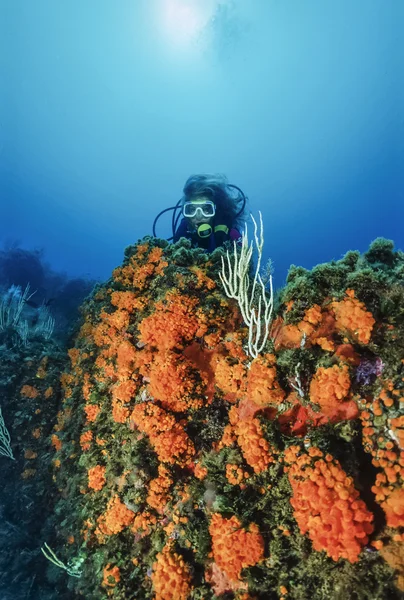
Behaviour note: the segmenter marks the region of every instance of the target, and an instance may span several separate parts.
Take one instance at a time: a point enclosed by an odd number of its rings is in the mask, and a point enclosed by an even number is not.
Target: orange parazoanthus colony
[[[355,298],[355,292],[351,289],[346,289],[346,298],[339,302],[332,302],[332,308],[336,317],[336,328],[343,333],[348,333],[357,338],[357,340],[363,344],[368,344],[371,335],[375,320],[371,312],[366,310],[364,303]]]
[[[104,485],[106,480],[105,475],[106,468],[102,466],[98,465],[88,470],[88,484],[89,488],[96,490],[101,490]]]
[[[150,403],[143,403],[135,406],[131,416],[131,420],[140,430],[148,435],[151,443],[161,461],[169,463],[185,464],[195,453],[192,443],[181,426],[172,415],[155,405]]]
[[[383,600],[382,592],[397,600],[391,557],[388,542],[400,545],[404,540],[404,424],[402,414],[404,399],[404,318],[398,310],[390,317],[385,308],[399,305],[404,258],[387,250],[359,259],[354,253],[329,265],[319,265],[311,272],[292,266],[263,353],[255,359],[248,355],[248,332],[236,302],[226,296],[220,281],[222,249],[210,255],[194,250],[184,240],[173,246],[149,238],[125,251],[125,263],[113,271],[113,277],[86,302],[81,330],[69,355],[70,366],[61,377],[63,409],[49,439],[54,451],[55,481],[62,496],[58,510],[64,521],[60,529],[64,549],[85,555],[84,576],[72,584],[86,600],[140,598],[159,600],[214,600],[227,594],[235,600],[277,598],[297,600],[325,599],[331,588],[348,597],[360,586],[360,596]],[[385,520],[374,516],[375,501],[384,510]],[[30,387],[24,393],[37,402]],[[389,257],[384,270],[377,266]]]
[[[344,558],[352,562],[356,562],[363,546],[368,542],[369,536],[373,530],[373,515],[368,510],[364,502],[359,499],[359,493],[354,487],[352,478],[348,477],[339,464],[331,455],[324,456],[321,450],[313,446],[309,448],[308,453],[301,453],[299,446],[290,446],[285,453],[285,463],[290,466],[286,467],[293,492],[291,503],[294,509],[294,515],[302,533],[307,533],[313,542],[313,547],[318,551],[325,550],[333,560]]]
[[[151,577],[155,594],[155,600],[187,600],[191,589],[190,582],[190,575],[189,568],[185,563],[181,556],[170,550],[169,546],[165,546],[162,551],[157,556],[156,561],[153,565],[153,573]]]
[[[264,541],[256,524],[250,524],[247,530],[243,528],[240,521],[234,516],[227,519],[216,513],[212,515],[209,531],[212,538],[212,545],[213,557],[217,565],[226,573],[230,580],[237,581],[240,577],[242,569],[256,564],[264,558]]]
[[[335,365],[332,367],[326,368],[320,367],[314,375],[310,385],[310,395],[311,401],[319,406],[322,414],[332,422],[337,422],[345,419],[349,419],[358,415],[358,410],[357,406],[350,398],[350,393],[351,383],[347,364],[340,367]]]
[[[404,446],[402,442],[402,435],[404,423],[404,416],[396,416],[404,407],[404,398],[400,389],[396,388],[391,380],[384,380],[379,395],[370,402],[365,399],[357,400],[363,409],[360,415],[363,428],[363,443],[366,450],[371,453],[373,466],[381,470],[377,473],[375,482],[371,489],[375,495],[375,499],[383,508],[386,518],[387,525],[393,528],[404,528]]]
[[[275,462],[275,460],[271,452],[269,443],[263,436],[260,424],[257,418],[240,419],[236,407],[232,407],[229,412],[230,422],[232,425],[244,458],[249,466],[253,468],[254,472],[259,473],[265,470],[269,464]]]
[[[115,496],[110,499],[106,512],[98,518],[99,530],[102,534],[111,535],[119,533],[133,521],[135,514],[124,505],[118,496]]]

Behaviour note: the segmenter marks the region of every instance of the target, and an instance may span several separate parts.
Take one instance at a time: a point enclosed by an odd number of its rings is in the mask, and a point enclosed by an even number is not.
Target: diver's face
[[[192,229],[197,229],[202,224],[213,224],[213,217],[207,217],[203,215],[201,210],[197,210],[195,216],[191,217],[187,217],[189,223]],[[195,203],[201,203],[205,201],[209,201],[209,198],[205,196],[201,196],[194,199]]]

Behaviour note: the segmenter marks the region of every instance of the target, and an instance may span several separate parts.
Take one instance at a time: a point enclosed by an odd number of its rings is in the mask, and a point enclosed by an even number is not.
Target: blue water
[[[156,214],[179,201],[186,178],[197,173],[223,173],[249,197],[248,206],[256,220],[262,211],[265,240],[263,261],[273,260],[275,286],[282,286],[291,263],[308,267],[339,258],[352,248],[365,252],[372,240],[382,236],[393,240],[397,248],[404,249],[404,0],[0,0],[0,296],[12,285],[30,284],[37,304],[48,300],[56,323],[57,340],[64,342],[81,302],[96,280],[105,280],[122,261],[124,248],[151,232]],[[47,600],[71,597],[64,580],[44,573],[40,544],[55,532],[41,528],[42,523],[32,518],[29,531],[24,529],[32,499],[19,493],[25,486],[10,460],[5,478],[6,497],[0,499],[0,539],[4,541],[0,559],[0,600]],[[17,360],[13,378],[9,377],[16,356],[3,347],[3,387],[31,364]],[[167,214],[157,223],[157,235],[171,237],[171,216]],[[3,389],[0,402],[9,425],[16,415]],[[26,317],[33,319],[38,308],[26,306]]]
[[[349,248],[364,251],[378,235],[393,239],[397,248],[404,248],[404,49],[403,45],[404,3],[400,0],[341,0],[332,3],[321,0],[242,0],[221,2],[214,0],[86,0],[34,0],[4,0],[0,2],[0,189],[1,199],[0,244],[15,242],[26,248],[43,248],[48,262],[56,270],[103,279],[122,261],[124,247],[151,232],[155,214],[179,200],[185,180],[193,173],[221,172],[246,192],[253,215],[262,210],[265,230],[265,257],[274,260],[276,285],[282,285],[291,262],[307,267],[341,257]],[[159,220],[157,232],[162,238],[170,236],[170,219]]]

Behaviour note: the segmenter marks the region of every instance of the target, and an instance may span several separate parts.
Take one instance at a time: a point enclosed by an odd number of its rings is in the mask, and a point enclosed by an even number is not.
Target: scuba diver
[[[153,235],[156,236],[155,229],[156,222],[163,213],[173,209],[172,224],[172,230],[173,234],[169,241],[177,242],[182,236],[191,240],[193,247],[199,247],[210,253],[216,248],[223,245],[227,241],[242,240],[240,231],[245,221],[244,212],[247,198],[239,187],[229,183],[224,175],[216,174],[200,174],[190,176],[185,183],[182,198],[177,202],[176,206],[168,208],[159,213],[153,224]],[[178,226],[179,219],[182,214],[182,219]]]

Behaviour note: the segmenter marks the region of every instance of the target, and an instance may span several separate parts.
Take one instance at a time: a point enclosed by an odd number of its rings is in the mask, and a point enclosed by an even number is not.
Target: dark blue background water
[[[220,2],[216,0],[57,0],[0,0],[0,103],[1,117],[0,166],[1,200],[0,243],[16,239],[26,248],[43,247],[53,268],[104,279],[122,259],[124,247],[150,232],[155,214],[179,200],[186,177],[197,172],[223,172],[248,195],[253,214],[263,213],[265,229],[265,257],[274,259],[277,285],[282,283],[291,262],[308,267],[340,257],[349,249],[365,250],[377,235],[393,239],[398,247],[404,248],[404,48],[403,44],[404,4],[401,0],[338,0],[242,0]],[[160,220],[157,233],[163,237],[170,236],[169,218]]]

